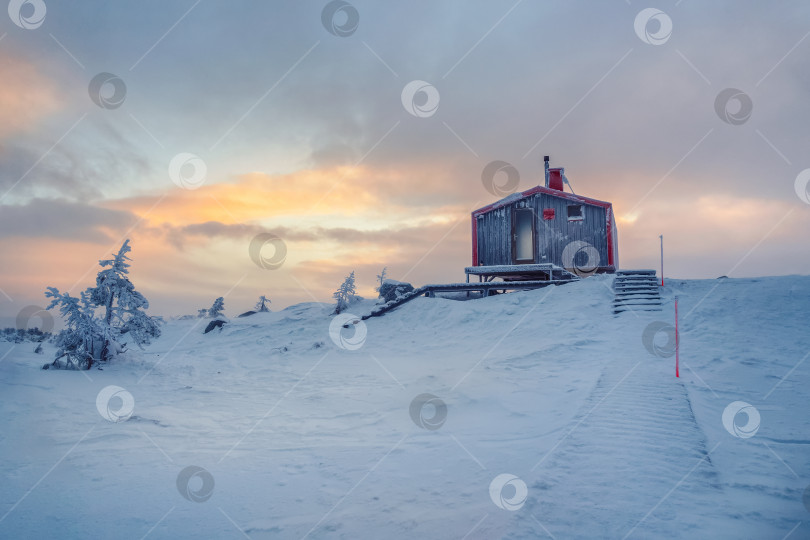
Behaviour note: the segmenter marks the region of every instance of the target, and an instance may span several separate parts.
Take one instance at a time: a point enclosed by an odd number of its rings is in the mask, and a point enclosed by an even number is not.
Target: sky
[[[470,211],[500,199],[505,178],[481,179],[485,165],[498,159],[519,171],[519,191],[542,183],[543,155],[564,169],[576,193],[613,203],[619,230],[620,263],[624,268],[658,268],[660,234],[664,237],[665,275],[680,278],[742,277],[808,273],[810,216],[810,124],[810,6],[807,2],[589,1],[305,1],[125,0],[101,3],[42,0],[12,0],[0,24],[0,314],[8,322],[29,305],[44,306],[46,286],[76,294],[93,283],[98,264],[131,238],[131,279],[152,303],[150,313],[168,316],[195,313],[223,295],[229,316],[250,309],[261,294],[271,297],[273,310],[304,301],[326,301],[346,276],[355,270],[359,294],[373,297],[376,275],[386,266],[389,277],[420,284],[462,281],[470,258]]]

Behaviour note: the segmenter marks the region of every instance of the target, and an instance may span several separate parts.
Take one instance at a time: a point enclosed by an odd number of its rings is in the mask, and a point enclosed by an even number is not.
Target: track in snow
[[[686,390],[679,380],[675,382],[668,359],[636,357],[619,358],[607,366],[581,411],[557,446],[544,456],[533,471],[533,483],[528,487],[534,495],[525,505],[536,521],[524,522],[539,537],[550,534],[568,537],[575,530],[576,537],[645,538],[671,534],[673,527],[668,521],[677,520],[685,533],[698,522],[704,525],[716,506],[720,489],[705,438],[695,420]],[[702,508],[705,515],[699,519],[680,511],[679,507],[687,500],[689,509]],[[705,499],[706,505],[694,504]]]

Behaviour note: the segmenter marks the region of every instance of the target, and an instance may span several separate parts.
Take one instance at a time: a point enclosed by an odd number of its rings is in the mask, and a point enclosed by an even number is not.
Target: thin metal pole
[[[675,297],[675,353],[676,351],[675,358],[676,356],[675,373],[676,377],[679,377],[679,340],[678,317],[678,297]]]
[[[663,288],[664,284],[664,277],[663,256],[663,235],[659,235],[660,241],[661,263],[661,285]]]

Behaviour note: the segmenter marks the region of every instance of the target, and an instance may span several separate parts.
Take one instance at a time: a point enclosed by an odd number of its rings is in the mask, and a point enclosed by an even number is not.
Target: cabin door
[[[513,215],[513,247],[512,251],[513,259],[513,264],[525,264],[534,263],[535,259],[535,238],[534,213],[532,209],[528,208],[515,208]]]

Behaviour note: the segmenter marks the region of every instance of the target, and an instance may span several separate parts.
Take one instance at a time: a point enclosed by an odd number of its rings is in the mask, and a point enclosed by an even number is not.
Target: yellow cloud
[[[168,225],[180,226],[213,221],[227,224],[246,223],[261,223],[274,226],[349,227],[364,229],[376,229],[394,226],[413,226],[423,222],[448,223],[468,214],[470,209],[462,204],[426,207],[423,212],[411,201],[405,201],[391,194],[386,190],[418,189],[414,177],[422,178],[426,175],[416,171],[376,170],[365,167],[340,167],[323,170],[304,170],[289,174],[277,175],[255,172],[240,175],[227,182],[204,185],[195,191],[172,187],[164,194],[115,200],[103,203],[104,207],[134,212],[152,226]]]

